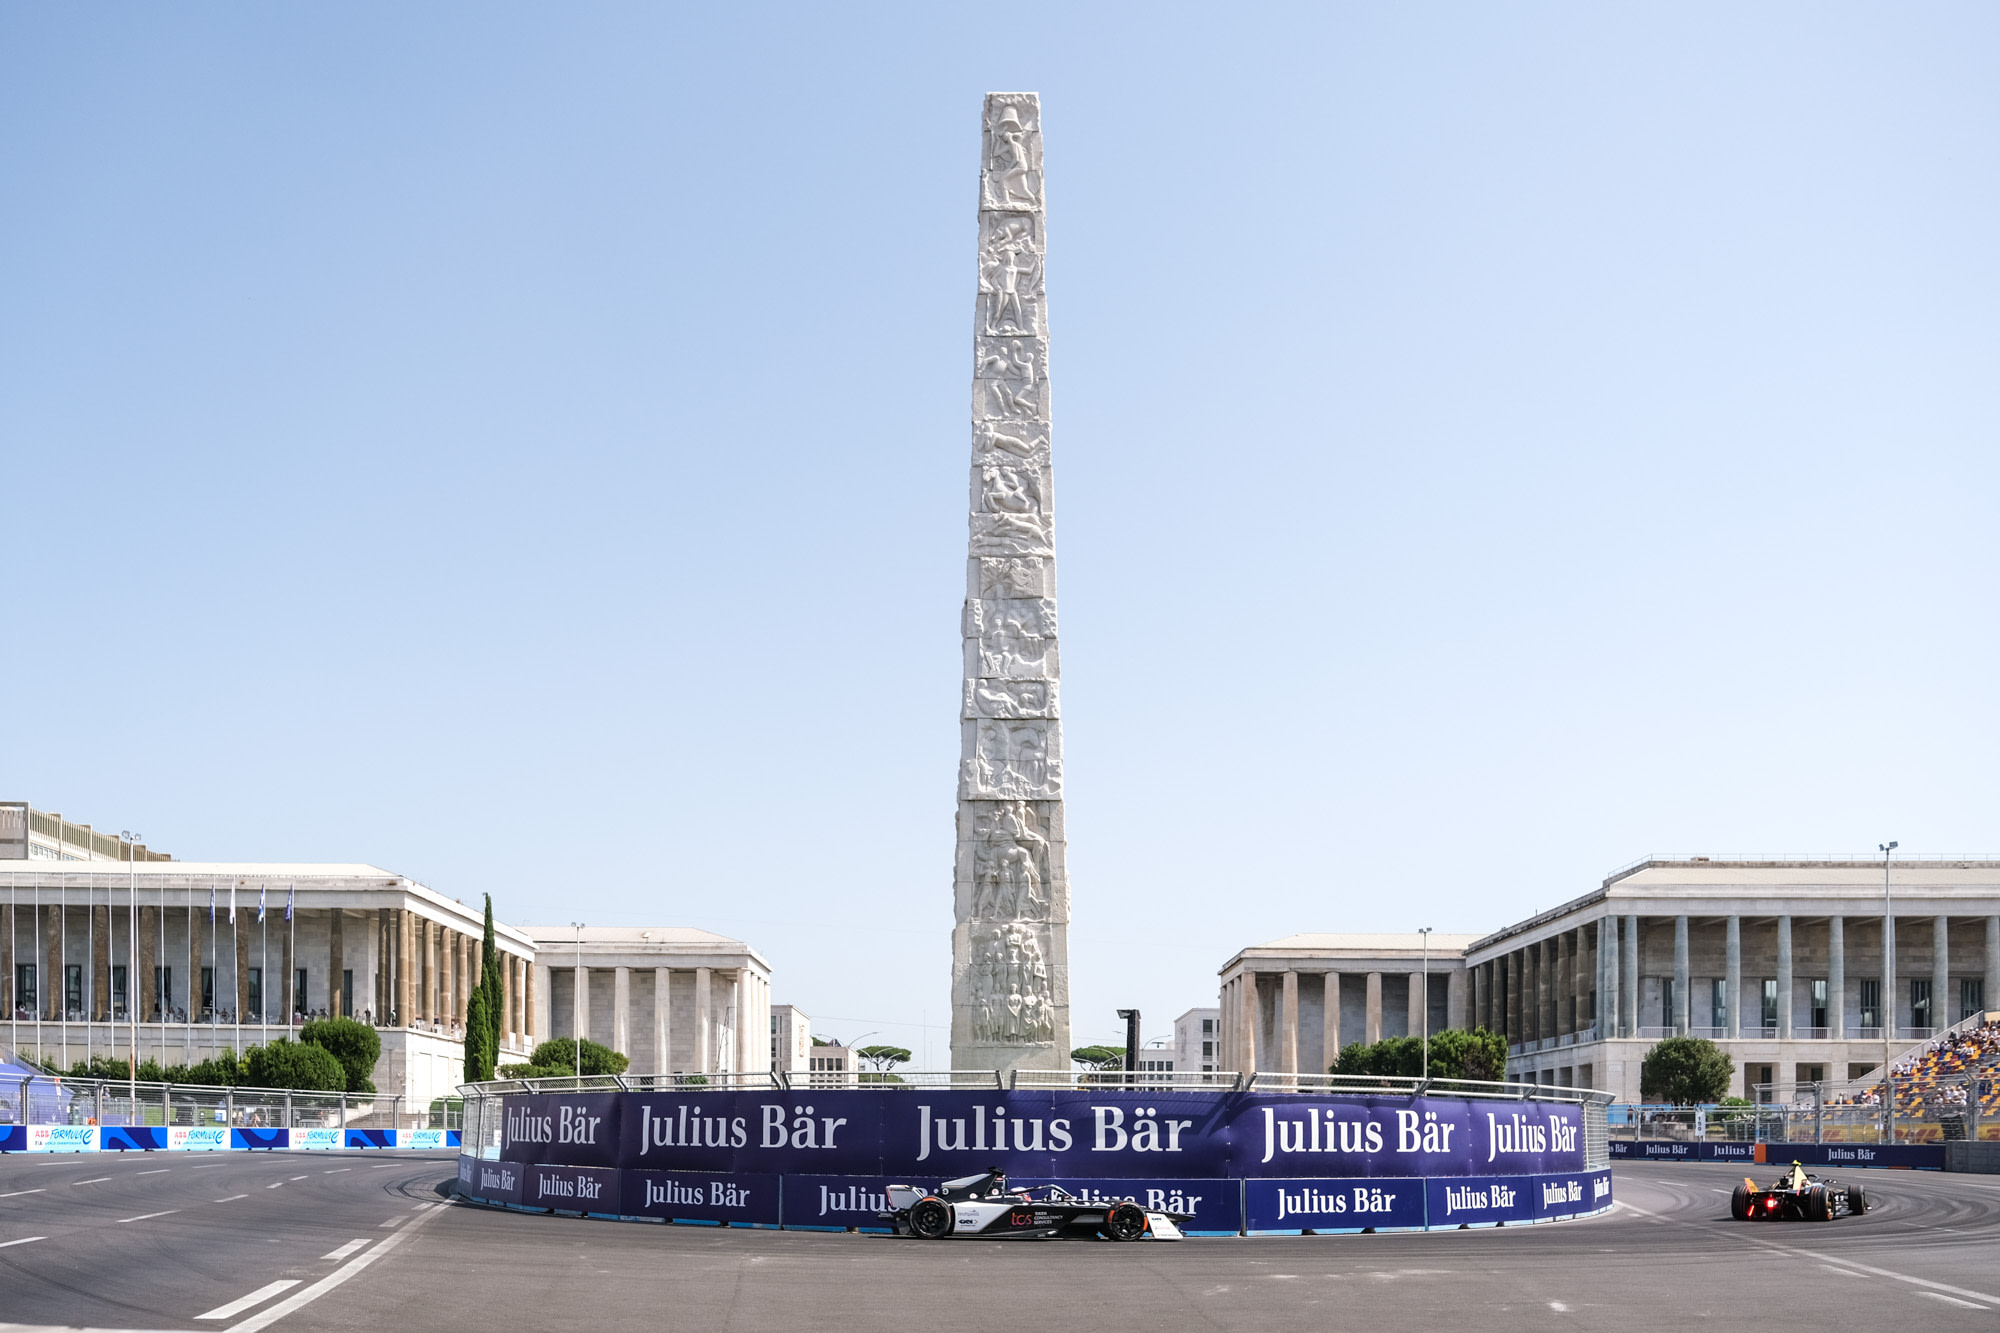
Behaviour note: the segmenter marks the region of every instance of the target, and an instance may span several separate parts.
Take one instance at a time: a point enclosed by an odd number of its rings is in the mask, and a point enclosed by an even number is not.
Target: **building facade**
[[[166,854],[151,851],[142,843],[129,842],[124,836],[97,832],[91,825],[67,821],[62,815],[33,809],[27,802],[0,802],[0,862],[15,860],[58,861],[161,861],[173,859]]]
[[[1220,1028],[1220,1009],[1210,1007],[1190,1009],[1174,1021],[1173,1056],[1175,1068],[1183,1072],[1213,1073],[1219,1069]]]
[[[1466,998],[1465,950],[1477,936],[1433,934],[1300,934],[1242,950],[1221,968],[1219,1063],[1223,1071],[1325,1074],[1344,1045],[1420,1033],[1427,1020],[1432,1031],[1463,1024]]]
[[[1724,861],[1692,858],[1644,861],[1615,874],[1583,897],[1472,942],[1467,951],[1473,1020],[1508,1037],[1510,1074],[1546,1083],[1609,1089],[1619,1101],[1639,1101],[1640,1061],[1666,1035],[1713,1038],[1737,1063],[1736,1095],[1753,1095],[1761,1085],[1840,1081],[1868,1076],[1891,1054],[2000,1000],[2000,861],[1857,861],[1853,860]]]
[[[693,928],[621,928],[533,926],[523,929],[534,947],[539,1029],[555,1037],[582,1036],[630,1056],[632,1074],[757,1072],[770,1069],[770,967],[743,942]]]
[[[772,1005],[770,1021],[772,1069],[787,1072],[802,1072],[808,1069],[808,1060],[813,1049],[809,1017],[796,1007],[789,1005]]]

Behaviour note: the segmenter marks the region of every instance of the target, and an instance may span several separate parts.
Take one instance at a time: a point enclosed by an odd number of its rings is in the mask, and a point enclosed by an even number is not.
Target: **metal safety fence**
[[[390,1095],[103,1080],[49,1075],[0,1074],[0,1124],[139,1127],[458,1129],[463,1107],[458,1097],[432,1099],[427,1103]]]

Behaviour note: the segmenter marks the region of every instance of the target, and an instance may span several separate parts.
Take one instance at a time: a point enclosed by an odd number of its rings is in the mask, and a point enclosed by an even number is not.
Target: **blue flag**
[[[267,890],[265,886],[260,886],[259,902],[257,914],[257,920],[260,924],[265,921],[266,913],[266,894]]]
[[[209,899],[209,908],[211,927],[215,924],[216,908],[216,896],[215,887],[211,884]]]
[[[288,886],[288,892],[285,909],[285,921],[290,922],[293,917],[293,901],[295,893],[295,886]]]

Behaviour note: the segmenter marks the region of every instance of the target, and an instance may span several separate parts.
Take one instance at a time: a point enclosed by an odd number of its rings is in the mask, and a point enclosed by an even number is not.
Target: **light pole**
[[[128,1094],[132,1102],[133,1116],[137,1114],[136,1091],[136,1057],[138,1037],[137,1006],[140,984],[138,974],[136,944],[137,930],[135,876],[136,852],[143,835],[129,831],[122,831],[121,835],[127,844],[126,853],[128,860],[128,972],[127,1003],[131,1047],[128,1059]]]
[[[1900,845],[1896,840],[1877,845],[1884,858],[1883,992],[1879,1017],[1882,1023],[1884,1047],[1884,1099],[1887,1104],[1893,1096],[1889,1079],[1896,1006],[1894,994],[1895,975],[1894,954],[1894,931],[1890,866],[1890,854]]]
[[[1421,1015],[1420,1029],[1422,1034],[1422,1079],[1427,1082],[1428,1078],[1428,937],[1432,930],[1430,926],[1418,930],[1423,944],[1420,1003]]]
[[[584,923],[579,921],[572,923],[575,930],[575,970],[573,974],[573,1008],[572,1021],[576,1076],[580,1081],[581,1075],[580,1066],[582,1038],[580,1022],[583,1010],[584,998],[582,991],[582,973],[580,959],[581,933]]]

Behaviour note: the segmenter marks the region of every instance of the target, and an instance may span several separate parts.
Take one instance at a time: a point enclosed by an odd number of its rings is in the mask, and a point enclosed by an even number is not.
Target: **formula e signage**
[[[168,1149],[175,1151],[218,1151],[230,1149],[231,1145],[229,1129],[221,1126],[173,1126],[168,1128]]]
[[[1616,1160],[1671,1160],[1757,1164],[1799,1162],[1807,1166],[1874,1167],[1944,1170],[1946,1149],[1939,1144],[1682,1142],[1612,1140],[1609,1155]]]
[[[1128,1090],[991,1093],[857,1090],[826,1093],[737,1092],[518,1094],[504,1098],[502,1159],[579,1166],[765,1174],[948,1177],[998,1166],[1016,1178],[1233,1177],[1369,1178],[1542,1173],[1583,1168],[1581,1109],[1575,1105],[1531,1102],[1485,1103],[1430,1098],[1348,1097]]]
[[[98,1129],[93,1126],[72,1126],[28,1125],[26,1150],[30,1152],[94,1152],[99,1150]]]

